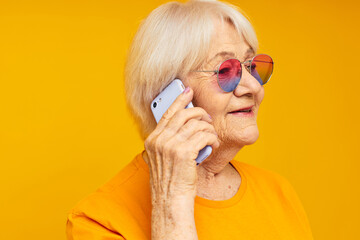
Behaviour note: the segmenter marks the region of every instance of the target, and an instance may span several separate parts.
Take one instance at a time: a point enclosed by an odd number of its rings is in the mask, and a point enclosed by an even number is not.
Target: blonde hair
[[[127,105],[138,127],[141,136],[144,141],[155,128],[156,122],[151,111],[150,105],[152,101],[173,79],[185,76],[191,71],[199,68],[204,62],[207,56],[213,32],[213,20],[215,16],[221,21],[228,21],[234,26],[238,33],[242,35],[255,53],[258,47],[258,43],[256,35],[249,21],[240,12],[241,10],[230,4],[213,0],[192,0],[186,3],[172,2],[164,4],[153,10],[150,14],[141,24],[134,38],[128,54],[125,70],[125,90]]]

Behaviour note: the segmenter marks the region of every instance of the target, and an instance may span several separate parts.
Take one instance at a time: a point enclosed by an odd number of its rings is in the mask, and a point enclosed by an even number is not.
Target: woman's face
[[[241,80],[236,89],[232,92],[224,92],[219,86],[217,82],[217,74],[210,72],[191,72],[184,80],[185,85],[190,86],[194,91],[194,95],[193,102],[195,106],[204,108],[210,115],[213,120],[213,124],[218,134],[221,144],[231,144],[228,146],[241,146],[252,144],[257,140],[259,133],[256,121],[258,110],[264,96],[264,88],[259,83],[242,65],[243,68]],[[243,62],[252,58],[255,54],[245,40],[239,35],[231,24],[218,22],[215,26],[216,32],[212,40],[208,56],[203,70],[217,70],[219,65],[225,60],[231,58],[236,58]],[[232,112],[241,109],[246,108],[252,106],[252,113],[248,113]]]

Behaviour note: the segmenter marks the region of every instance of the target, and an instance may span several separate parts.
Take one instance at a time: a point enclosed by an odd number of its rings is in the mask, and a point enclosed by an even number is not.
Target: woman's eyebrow
[[[233,57],[237,55],[233,52],[226,51],[222,51],[218,53],[215,56],[209,60],[209,62],[211,62],[216,58],[220,56],[223,57],[228,56]],[[254,54],[255,53],[253,49],[252,48],[248,48],[245,53],[245,58],[243,59],[245,59]]]
[[[245,54],[245,59],[249,56],[251,56],[255,54],[255,52],[252,48],[248,48]]]
[[[215,59],[220,56],[222,57],[229,56],[234,57],[235,55],[235,53],[233,52],[224,51],[217,53],[214,57],[209,60],[209,62],[211,62]]]

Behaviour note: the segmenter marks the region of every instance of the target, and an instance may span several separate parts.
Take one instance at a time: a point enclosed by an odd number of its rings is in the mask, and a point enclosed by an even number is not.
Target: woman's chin
[[[235,137],[236,139],[237,144],[242,146],[246,145],[250,145],[256,142],[259,136],[259,131],[257,125],[252,125],[254,126],[249,126],[237,133]]]

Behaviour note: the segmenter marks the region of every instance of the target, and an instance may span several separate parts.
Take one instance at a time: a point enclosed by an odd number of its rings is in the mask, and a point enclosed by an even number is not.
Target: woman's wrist
[[[153,206],[162,205],[167,205],[171,204],[182,205],[188,203],[188,204],[193,203],[196,196],[196,189],[193,190],[195,191],[191,191],[184,193],[174,193],[160,194],[156,194],[155,191],[152,191],[152,198],[151,196]]]
[[[181,196],[174,198],[170,199],[166,199],[160,198],[153,200],[152,209],[152,211],[156,213],[157,215],[158,216],[168,220],[181,221],[186,219],[187,220],[194,218],[194,197],[190,196]]]
[[[152,239],[197,239],[197,235],[196,230],[194,216],[194,198],[188,197],[179,197],[181,198],[153,201],[152,214]]]

